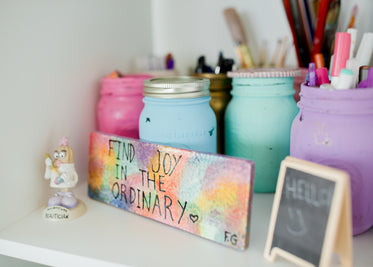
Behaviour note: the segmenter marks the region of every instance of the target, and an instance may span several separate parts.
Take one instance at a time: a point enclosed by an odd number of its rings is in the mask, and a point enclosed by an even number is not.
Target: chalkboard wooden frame
[[[271,262],[275,261],[277,254],[300,266],[318,266],[323,267],[330,266],[333,250],[339,255],[342,266],[352,266],[352,234],[351,211],[351,204],[350,189],[349,174],[344,171],[311,162],[290,157],[286,157],[281,164],[278,180],[270,221],[267,240],[264,253],[264,257]],[[325,233],[322,241],[318,264],[306,259],[301,255],[297,255],[279,246],[273,246],[276,224],[282,224],[278,220],[281,201],[283,195],[284,183],[286,176],[286,172],[290,169],[297,170],[309,176],[324,179],[328,181],[334,182],[334,188],[330,204],[329,215],[327,217]],[[285,242],[292,242],[290,233]],[[295,206],[300,201],[294,201]]]

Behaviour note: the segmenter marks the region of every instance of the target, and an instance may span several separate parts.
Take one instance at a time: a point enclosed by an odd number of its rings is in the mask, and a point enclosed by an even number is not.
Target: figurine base
[[[75,219],[83,215],[86,211],[86,206],[82,200],[78,199],[78,205],[73,208],[69,209],[62,206],[52,206],[46,207],[43,211],[43,217],[45,220],[54,221],[67,221]]]

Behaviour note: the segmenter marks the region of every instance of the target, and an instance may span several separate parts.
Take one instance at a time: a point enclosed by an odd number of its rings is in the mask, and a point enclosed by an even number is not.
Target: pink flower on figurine
[[[61,138],[59,145],[60,146],[68,146],[69,144],[68,143],[68,139],[66,137],[62,137],[64,138]]]

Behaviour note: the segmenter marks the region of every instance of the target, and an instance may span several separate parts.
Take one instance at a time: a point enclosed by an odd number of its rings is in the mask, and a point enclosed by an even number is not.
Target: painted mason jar
[[[103,78],[101,81],[101,96],[97,108],[97,116],[98,130],[105,133],[139,139],[139,117],[144,105],[142,101],[143,81],[152,77],[149,75],[126,75],[125,77],[119,78]]]
[[[281,161],[289,155],[290,141],[290,131],[292,122],[298,111],[296,104],[293,98],[294,91],[293,86],[294,76],[299,74],[299,70],[289,69],[253,69],[234,72],[228,72],[228,76],[233,78],[232,83],[232,99],[228,105],[225,116],[225,136],[226,140],[225,151],[227,155],[242,157],[255,161],[255,173],[254,192],[275,192],[277,181]]]
[[[216,118],[214,112],[209,104],[210,99],[209,92],[209,80],[195,77],[171,77],[169,78],[155,78],[144,81],[144,96],[143,101],[145,104],[140,116],[139,128],[141,140],[186,149],[205,152],[216,153],[217,146],[216,135]]]
[[[225,126],[224,119],[226,108],[228,104],[232,97],[230,93],[232,87],[231,82],[231,78],[228,78],[226,74],[201,73],[194,75],[198,77],[210,79],[210,97],[211,95],[210,105],[214,111],[216,116],[217,122],[217,153],[224,154],[225,148]]]
[[[347,171],[350,175],[351,193],[352,199],[353,231],[354,235],[362,233],[370,228],[373,224],[373,157],[373,88],[331,91],[303,85],[301,87],[301,97],[298,106],[300,110],[293,123],[291,134],[291,156],[292,156],[337,168]]]

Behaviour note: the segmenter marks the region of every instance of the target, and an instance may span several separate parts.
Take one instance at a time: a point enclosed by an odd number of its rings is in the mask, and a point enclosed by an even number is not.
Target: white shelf
[[[50,222],[42,219],[42,208],[36,210],[26,217],[4,229],[0,233],[0,254],[38,263],[54,266],[121,266],[125,265],[136,266],[252,266],[294,266],[279,257],[274,264],[265,261],[263,254],[270,214],[272,208],[273,194],[254,194],[249,248],[243,252],[237,251],[177,229],[105,204],[91,199],[87,195],[87,185],[82,185],[74,190],[87,206],[87,213],[82,217],[73,221],[62,223]],[[371,247],[373,243],[373,228],[369,232],[353,238],[354,254],[354,266],[371,266],[373,262],[371,254]]]

